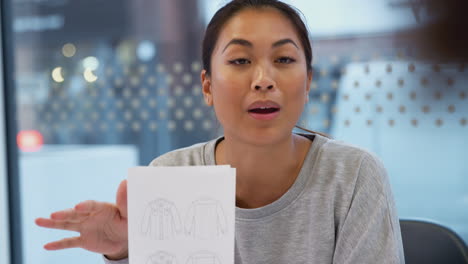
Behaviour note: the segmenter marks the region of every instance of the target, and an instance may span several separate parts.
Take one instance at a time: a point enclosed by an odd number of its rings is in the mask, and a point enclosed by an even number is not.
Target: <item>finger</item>
[[[90,215],[89,214],[88,212],[80,212],[74,209],[65,209],[67,210],[58,211],[51,214],[50,218],[56,220],[80,221]]]
[[[82,241],[80,237],[70,237],[72,238],[67,238],[57,241],[52,242],[45,245],[44,246],[45,249],[48,250],[59,250],[64,249],[81,247],[81,241]]]
[[[92,200],[88,200],[80,203],[75,206],[74,209],[81,213],[90,213],[94,211],[99,211],[105,208],[106,203],[104,203]]]
[[[127,180],[123,180],[120,184],[117,193],[116,202],[117,204],[117,208],[119,209],[121,217],[127,218]]]
[[[63,230],[74,231],[79,232],[80,228],[80,224],[66,221],[59,221],[51,219],[41,218],[37,218],[35,221],[36,225],[47,228],[58,229]]]

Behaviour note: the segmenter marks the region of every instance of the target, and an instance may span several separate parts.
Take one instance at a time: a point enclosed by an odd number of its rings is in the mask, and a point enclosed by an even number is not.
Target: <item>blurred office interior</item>
[[[80,0],[3,0],[0,20],[2,27],[0,78],[2,80],[0,138],[3,148],[0,158],[0,264],[75,263],[102,263],[101,256],[77,249],[54,252],[44,251],[42,244],[70,235],[70,232],[42,229],[34,225],[34,219],[73,205],[82,200],[92,199],[112,202],[119,182],[125,178],[129,167],[146,165],[155,157],[171,150],[214,138],[223,134],[213,111],[203,103],[199,77],[201,69],[201,45],[204,29],[214,12],[226,2],[221,0]],[[377,154],[383,161],[388,171],[400,217],[407,219],[427,219],[451,228],[468,242],[468,109],[468,76],[465,26],[457,31],[458,21],[449,21],[449,27],[440,26],[441,8],[430,5],[434,1],[388,0],[349,0],[310,1],[291,0],[286,1],[301,10],[311,33],[314,75],[309,102],[298,125],[329,134],[334,138],[360,146]]]

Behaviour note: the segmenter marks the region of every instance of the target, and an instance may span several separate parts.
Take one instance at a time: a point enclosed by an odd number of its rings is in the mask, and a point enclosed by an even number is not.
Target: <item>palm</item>
[[[80,236],[82,240],[82,248],[87,250],[104,254],[110,254],[121,250],[122,244],[127,242],[127,218],[122,217],[116,206],[110,204],[99,211],[93,212],[85,219],[81,223]]]
[[[111,256],[125,257],[127,255],[128,245],[127,216],[127,193],[126,180],[120,184],[117,194],[117,200],[116,204],[93,201],[87,201],[77,204],[74,208],[53,213],[50,219],[42,218],[36,219],[36,224],[43,227],[74,231],[79,232],[81,236],[77,237],[67,238],[46,244],[45,248],[49,250],[55,250],[78,247],[91,251]]]

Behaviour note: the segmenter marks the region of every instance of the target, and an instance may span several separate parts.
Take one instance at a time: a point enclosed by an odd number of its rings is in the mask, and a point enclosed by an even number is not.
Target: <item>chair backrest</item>
[[[403,243],[406,264],[417,264],[421,263],[428,264],[444,263],[457,264],[468,264],[468,248],[462,239],[453,231],[444,226],[427,221],[417,220],[400,220],[401,231]]]

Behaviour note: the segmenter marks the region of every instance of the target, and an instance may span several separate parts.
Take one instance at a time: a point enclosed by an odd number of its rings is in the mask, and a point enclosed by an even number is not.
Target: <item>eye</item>
[[[296,60],[290,57],[281,57],[277,59],[276,62],[286,64],[290,64],[295,62]]]
[[[250,64],[250,61],[247,59],[243,58],[239,58],[237,59],[231,60],[230,59],[229,64],[239,65]]]

